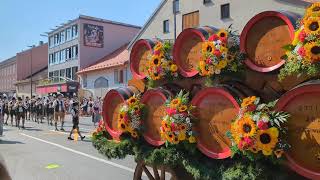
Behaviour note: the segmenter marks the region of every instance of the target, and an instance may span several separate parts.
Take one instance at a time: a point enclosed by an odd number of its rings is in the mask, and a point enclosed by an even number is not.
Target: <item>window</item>
[[[180,11],[179,8],[179,0],[174,0],[173,3],[173,13],[175,14],[179,12]]]
[[[100,77],[96,79],[94,83],[94,88],[108,88],[109,84],[108,86],[108,80],[104,77]]]
[[[207,4],[212,2],[212,0],[203,0],[203,4]]]
[[[72,80],[77,80],[77,77],[78,67],[72,67]]]
[[[194,28],[199,26],[199,11],[194,11],[196,12],[187,13],[189,14],[184,14],[182,18],[182,28],[183,30],[189,28]]]
[[[78,26],[77,25],[73,25],[72,28],[72,38],[74,38],[78,36]]]
[[[87,86],[87,76],[85,73],[82,77],[83,84],[82,82],[83,85],[83,88],[86,88]]]
[[[221,5],[221,19],[222,19],[230,18],[230,4],[228,3],[229,4],[225,4]]]
[[[124,77],[123,74],[124,76],[123,70],[120,70],[119,73],[119,83],[124,83]]]
[[[118,69],[115,69],[114,72],[114,84],[118,84],[119,80],[118,82]]]
[[[65,69],[61,69],[60,72],[60,77],[65,77]]]
[[[63,43],[65,42],[65,31],[61,31],[60,34],[60,42]]]
[[[54,82],[58,82],[59,80],[59,71],[58,70],[53,72],[55,73],[53,74],[54,78]]]
[[[66,41],[72,40],[71,39],[71,28],[67,28],[66,31]]]
[[[72,79],[71,78],[71,68],[67,68],[66,71],[66,78]]]
[[[169,33],[169,20],[165,20],[164,22],[163,20],[163,32],[165,33]]]
[[[51,49],[54,45],[54,38],[55,37],[51,36],[49,38],[49,46]]]
[[[66,51],[64,48],[61,52],[60,50],[61,56],[61,61],[59,62],[63,62],[61,63],[65,62],[66,58]]]
[[[66,51],[66,57],[67,61],[69,59],[71,59],[72,55],[72,53],[71,48],[67,48]]]
[[[74,59],[78,57],[78,46],[73,46],[72,49],[72,59]]]
[[[49,54],[49,65],[53,64],[53,56],[54,58],[53,54]]]

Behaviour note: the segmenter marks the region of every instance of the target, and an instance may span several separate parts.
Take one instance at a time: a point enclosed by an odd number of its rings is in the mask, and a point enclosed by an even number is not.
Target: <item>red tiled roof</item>
[[[126,48],[126,46],[129,44],[126,44],[113,52],[104,57],[94,64],[90,66],[79,71],[78,74],[81,74],[93,71],[101,70],[117,66],[125,65],[124,64],[129,61],[129,52]]]

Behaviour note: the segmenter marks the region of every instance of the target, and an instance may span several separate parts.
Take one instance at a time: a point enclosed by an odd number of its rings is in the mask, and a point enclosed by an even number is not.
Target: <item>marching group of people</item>
[[[73,127],[68,138],[68,139],[72,139],[71,137],[73,130],[77,130],[77,132],[83,141],[85,137],[80,135],[79,126],[79,115],[88,115],[92,116],[92,121],[94,125],[100,120],[101,106],[102,106],[101,99],[97,97],[95,101],[90,96],[89,100],[85,98],[79,103],[76,96],[65,98],[62,93],[57,95],[49,95],[44,97],[40,97],[32,96],[31,98],[27,97],[23,98],[19,97],[13,97],[9,98],[4,95],[0,95],[0,137],[3,133],[3,126],[8,125],[15,126],[20,129],[20,128],[25,129],[25,123],[27,120],[36,122],[37,124],[42,123],[46,119],[47,124],[52,126],[54,125],[56,131],[59,131],[58,125],[60,125],[60,131],[65,131],[64,127],[65,117],[66,113],[70,113],[72,116]]]

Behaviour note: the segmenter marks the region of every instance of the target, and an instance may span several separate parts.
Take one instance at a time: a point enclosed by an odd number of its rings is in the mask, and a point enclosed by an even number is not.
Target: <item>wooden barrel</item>
[[[128,99],[135,94],[139,93],[138,89],[133,86],[129,86],[127,87],[123,87],[115,89],[110,90],[106,95],[103,102],[103,111],[102,115],[106,125],[106,128],[109,133],[113,138],[118,139],[122,132],[118,128],[118,119],[119,111],[121,107],[125,102]]]
[[[146,76],[146,64],[148,60],[148,55],[149,57],[152,53],[154,45],[155,47],[155,42],[151,40],[147,39],[141,39],[137,41],[132,48],[130,56],[130,67],[132,74],[135,79],[144,79]]]
[[[291,43],[294,37],[295,26],[296,20],[301,17],[295,13],[289,12],[265,11],[254,16],[246,25],[243,30],[241,34],[240,43],[240,48],[242,52],[246,53],[248,57],[245,63],[249,68],[255,71],[262,72],[269,72],[279,68],[286,62],[280,58],[285,54],[285,50],[281,47]]]
[[[207,40],[211,34],[215,33],[219,30],[218,29],[208,26],[204,26],[206,27],[194,28],[190,28],[186,29],[179,34],[174,45],[173,51],[173,55],[174,61],[177,65],[181,75],[185,77],[190,77],[194,76],[198,74],[197,67],[201,56],[202,42],[203,42]]]
[[[242,85],[238,83],[229,83],[232,85],[226,84],[222,85],[218,87],[212,87],[203,89],[196,94],[191,103],[195,106],[197,106],[197,115],[198,119],[197,130],[199,131],[197,145],[200,151],[209,157],[216,159],[222,159],[230,157],[231,153],[230,146],[231,142],[226,135],[226,132],[230,130],[231,121],[235,118],[238,113],[240,109],[236,99],[242,99],[246,97],[250,96],[254,93],[251,90]]]
[[[142,97],[141,102],[144,103],[147,110],[147,115],[145,119],[144,120],[144,129],[145,127],[144,136],[145,140],[149,143],[154,146],[159,146],[165,143],[164,142],[161,138],[160,131],[160,130],[162,119],[165,116],[166,108],[165,104],[166,100],[173,94],[169,91],[161,88],[156,88],[158,89],[151,89],[147,91],[146,92]]]
[[[304,83],[293,89],[284,94],[279,100],[275,108],[279,111],[284,111],[289,112],[291,116],[287,123],[288,129],[288,142],[292,147],[286,155],[288,162],[289,166],[295,171],[301,175],[311,179],[320,179],[320,81],[318,80],[316,81],[311,81]]]

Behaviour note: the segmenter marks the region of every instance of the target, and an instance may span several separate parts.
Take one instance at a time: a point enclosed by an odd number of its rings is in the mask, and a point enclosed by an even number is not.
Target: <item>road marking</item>
[[[52,130],[49,131],[59,134],[63,134],[68,135],[71,133],[58,131]],[[83,133],[85,134],[81,133],[83,135],[87,137],[91,137],[93,135],[89,134]]]
[[[115,163],[107,160],[96,157],[82,152],[78,151],[72,149],[55,143],[51,142],[35,137],[22,133],[19,133],[22,135],[38,141],[55,146],[60,148],[74,153],[80,155],[84,156],[91,159],[96,160],[109,165],[125,170],[126,170],[133,173],[135,172],[135,170],[125,166],[118,164]]]

